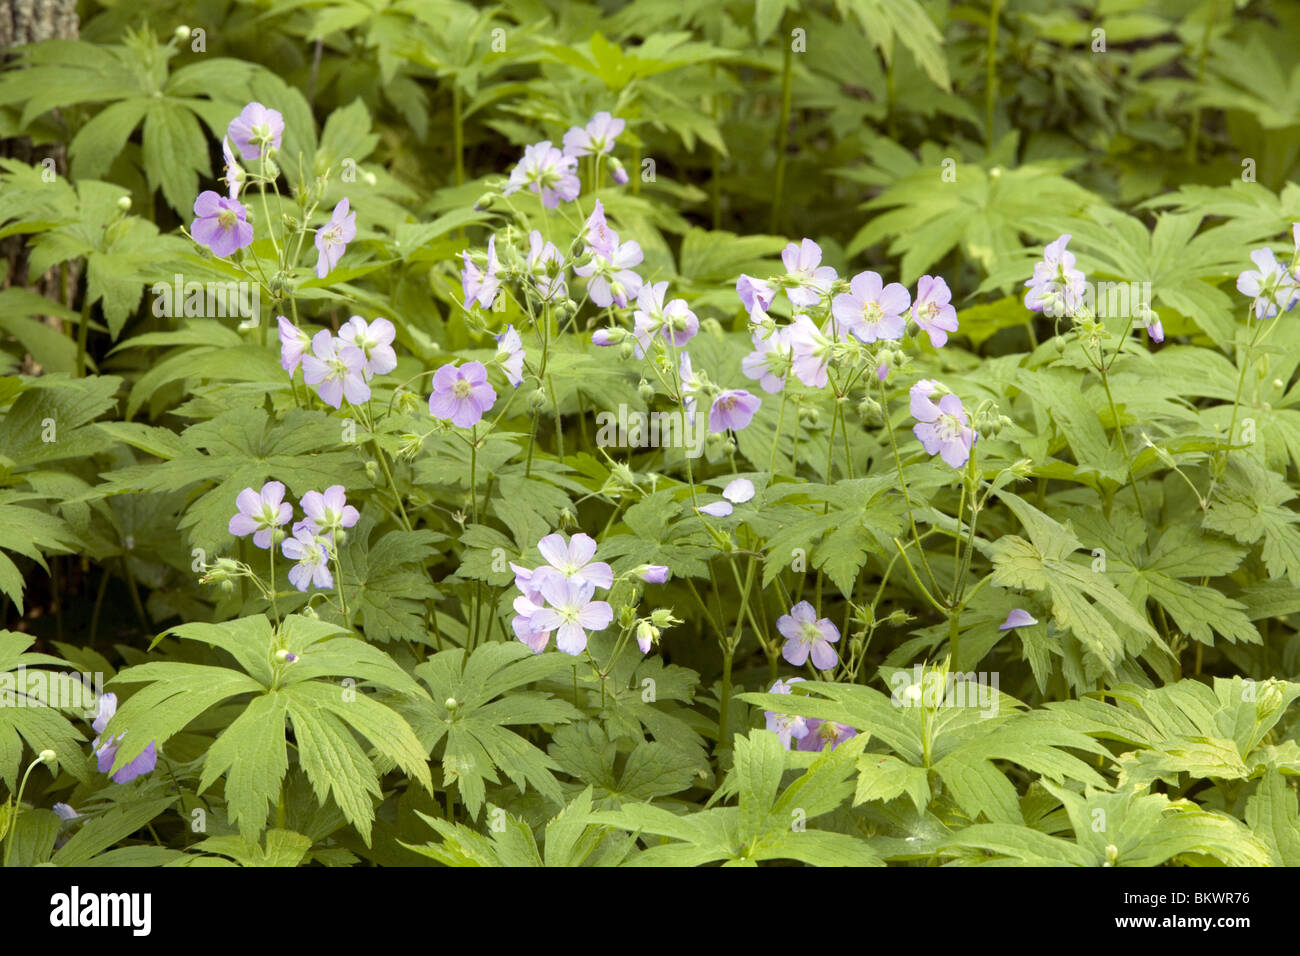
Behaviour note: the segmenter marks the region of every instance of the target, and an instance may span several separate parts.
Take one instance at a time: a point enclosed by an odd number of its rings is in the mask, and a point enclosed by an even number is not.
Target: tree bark
[[[79,30],[76,0],[0,0],[0,60],[11,60],[15,47],[54,38],[77,39]],[[27,286],[42,295],[71,307],[80,283],[81,267],[79,262],[71,262],[50,270],[28,283],[28,255],[24,236],[19,235],[0,240],[0,257],[8,266],[4,286]],[[37,146],[25,137],[0,141],[0,156],[36,165],[51,157],[60,176],[67,174],[66,144],[58,142]],[[28,355],[21,370],[26,374],[39,374],[40,369]],[[62,324],[56,317],[47,316],[43,320],[58,329]]]

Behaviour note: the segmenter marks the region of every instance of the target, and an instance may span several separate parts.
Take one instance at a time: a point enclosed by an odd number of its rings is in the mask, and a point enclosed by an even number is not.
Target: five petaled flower
[[[818,619],[812,605],[806,601],[801,601],[793,607],[788,615],[781,616],[777,622],[777,629],[787,639],[782,649],[782,655],[787,662],[800,667],[811,658],[813,666],[820,670],[829,670],[837,665],[838,657],[832,645],[840,639],[839,631],[828,618]]]

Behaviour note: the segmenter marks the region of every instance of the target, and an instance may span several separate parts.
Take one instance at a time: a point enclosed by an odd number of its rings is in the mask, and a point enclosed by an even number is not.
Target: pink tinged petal
[[[608,627],[613,618],[612,607],[606,601],[591,601],[584,606],[578,614],[578,622],[584,628],[591,631],[601,631]]]
[[[755,491],[752,481],[743,478],[739,478],[727,484],[722,493],[724,498],[736,504],[747,502],[754,497]]]
[[[283,500],[285,493],[285,486],[280,481],[271,481],[264,484],[261,490],[260,496],[262,503],[274,506],[279,506]]]
[[[430,397],[429,404],[430,412],[434,417],[445,420],[451,419],[459,404],[450,391],[435,391]]]
[[[343,395],[343,383],[337,378],[325,380],[319,385],[317,392],[322,401],[336,409],[341,407]]]
[[[259,526],[258,522],[250,516],[242,513],[234,516],[230,519],[228,527],[229,533],[237,537],[243,537],[258,530]]]
[[[1034,625],[1039,622],[1026,611],[1022,609],[1013,609],[1008,615],[1005,621],[999,626],[999,630],[1008,630],[1016,628]]]
[[[260,513],[262,506],[262,498],[260,494],[252,488],[246,488],[237,495],[236,500],[236,505],[241,513],[249,515]]]
[[[567,552],[568,559],[572,564],[581,567],[587,564],[595,555],[597,548],[597,542],[587,534],[579,532],[574,534],[569,541]]]
[[[555,568],[564,568],[567,562],[569,553],[569,547],[561,534],[553,533],[542,538],[538,543],[538,549],[544,559]]]
[[[611,566],[604,562],[593,562],[582,568],[580,579],[600,588],[607,589],[611,587],[613,582],[613,576]]]
[[[819,641],[811,644],[810,654],[814,668],[821,670],[829,670],[835,667],[838,662],[837,654],[830,644],[824,641]]]
[[[810,645],[800,640],[790,639],[783,645],[782,656],[787,662],[795,666],[801,666],[807,662],[810,652]]]
[[[578,624],[566,623],[560,626],[556,634],[556,643],[559,650],[572,656],[580,655],[587,646],[587,634]]]

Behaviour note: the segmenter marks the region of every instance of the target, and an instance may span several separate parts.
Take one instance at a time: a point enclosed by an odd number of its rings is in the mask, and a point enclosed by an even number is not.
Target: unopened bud
[[[55,765],[57,759],[57,755],[55,751],[51,749],[44,749],[39,753],[38,758],[43,764],[51,767]]]
[[[192,34],[191,28],[186,25],[180,25],[175,28],[174,33],[175,40],[183,42],[190,39]]]
[[[496,197],[494,193],[489,192],[481,195],[474,204],[474,208],[479,211],[485,211],[491,209],[495,201]]]
[[[129,212],[132,207],[132,198],[128,195],[123,195],[117,201],[117,208],[123,212]]]

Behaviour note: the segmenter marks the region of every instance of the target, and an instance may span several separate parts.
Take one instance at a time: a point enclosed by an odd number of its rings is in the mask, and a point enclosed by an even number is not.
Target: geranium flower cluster
[[[857,735],[858,731],[850,726],[833,721],[779,713],[774,711],[765,711],[766,729],[777,734],[783,746],[788,750],[793,742],[797,742],[797,749],[801,751],[819,752],[828,748],[833,749],[840,744]],[[768,693],[781,694],[792,694],[792,684],[804,681],[799,677],[794,677],[786,681],[777,680]]]
[[[807,387],[820,389],[827,386],[829,369],[838,364],[854,364],[871,357],[859,346],[898,342],[907,335],[909,318],[919,332],[925,332],[933,346],[942,347],[959,326],[949,287],[941,277],[921,276],[915,300],[901,283],[886,283],[878,273],[864,270],[845,282],[839,279],[833,267],[822,265],[822,249],[813,239],[805,238],[799,243],[790,242],[781,255],[787,274],[763,280],[741,274],[735,289],[751,320],[754,351],[742,361],[742,370],[771,395],[782,391],[790,373]],[[790,325],[778,326],[768,313],[781,290],[794,308]],[[875,363],[882,380],[888,372],[889,364],[877,358]]]
[[[1072,238],[1071,234],[1063,234],[1044,248],[1043,259],[1035,264],[1033,275],[1024,283],[1026,290],[1024,301],[1027,308],[1051,318],[1089,318],[1087,276],[1076,267],[1076,257],[1066,247]],[[1153,342],[1162,343],[1165,335],[1162,323],[1149,303],[1134,303],[1134,307],[1140,309],[1137,316]]]
[[[282,367],[291,377],[301,363],[305,382],[314,387],[323,402],[338,409],[345,397],[353,406],[366,402],[371,396],[369,381],[376,375],[389,373],[396,368],[397,358],[392,346],[396,329],[388,319],[378,318],[369,323],[355,314],[341,327],[337,336],[324,329],[310,337],[282,315],[278,317]]]
[[[603,111],[598,113],[583,127],[573,127],[564,134],[562,150],[546,140],[527,146],[524,155],[512,170],[503,192],[507,196],[524,189],[537,194],[545,208],[556,209],[561,202],[572,202],[582,190],[577,170],[579,158],[591,155],[607,161],[617,184],[625,184],[628,180],[627,174],[619,161],[610,155],[617,138],[625,130],[625,121]]]
[[[609,564],[594,560],[598,546],[594,539],[583,533],[576,533],[566,542],[562,534],[554,533],[539,540],[538,549],[546,564],[530,569],[511,563],[516,586],[521,593],[514,601],[515,617],[512,624],[516,636],[536,653],[541,653],[549,643],[552,633],[556,634],[556,647],[565,653],[576,656],[586,649],[589,632],[603,631],[613,620],[613,611],[606,601],[594,599],[595,589],[608,590],[613,584],[613,574]]]
[[[334,583],[328,564],[346,538],[345,530],[354,526],[360,517],[357,509],[347,503],[345,489],[340,485],[329,486],[324,492],[308,491],[299,502],[305,517],[292,525],[290,537],[282,528],[293,520],[294,508],[284,500],[285,487],[280,481],[269,481],[258,491],[250,487],[240,492],[236,499],[237,513],[229,520],[228,531],[237,538],[252,535],[254,545],[267,550],[279,543],[284,556],[297,563],[289,572],[289,581],[300,591],[306,592],[311,586],[321,589],[331,589]]]
[[[264,175],[262,182],[270,182],[278,174],[268,167],[273,152],[280,149],[285,126],[282,114],[257,102],[251,102],[230,123],[222,144],[227,193],[224,197],[214,191],[206,190],[197,197],[194,206],[195,219],[190,231],[194,239],[211,250],[218,257],[225,258],[253,243],[254,229],[247,219],[247,210],[238,198],[249,177],[238,161],[261,162]],[[316,231],[315,242],[318,254],[315,273],[322,280],[337,266],[347,247],[356,237],[356,214],[350,208],[349,200],[345,197],[334,207],[330,220]],[[232,141],[239,154],[239,159],[231,147]]]

